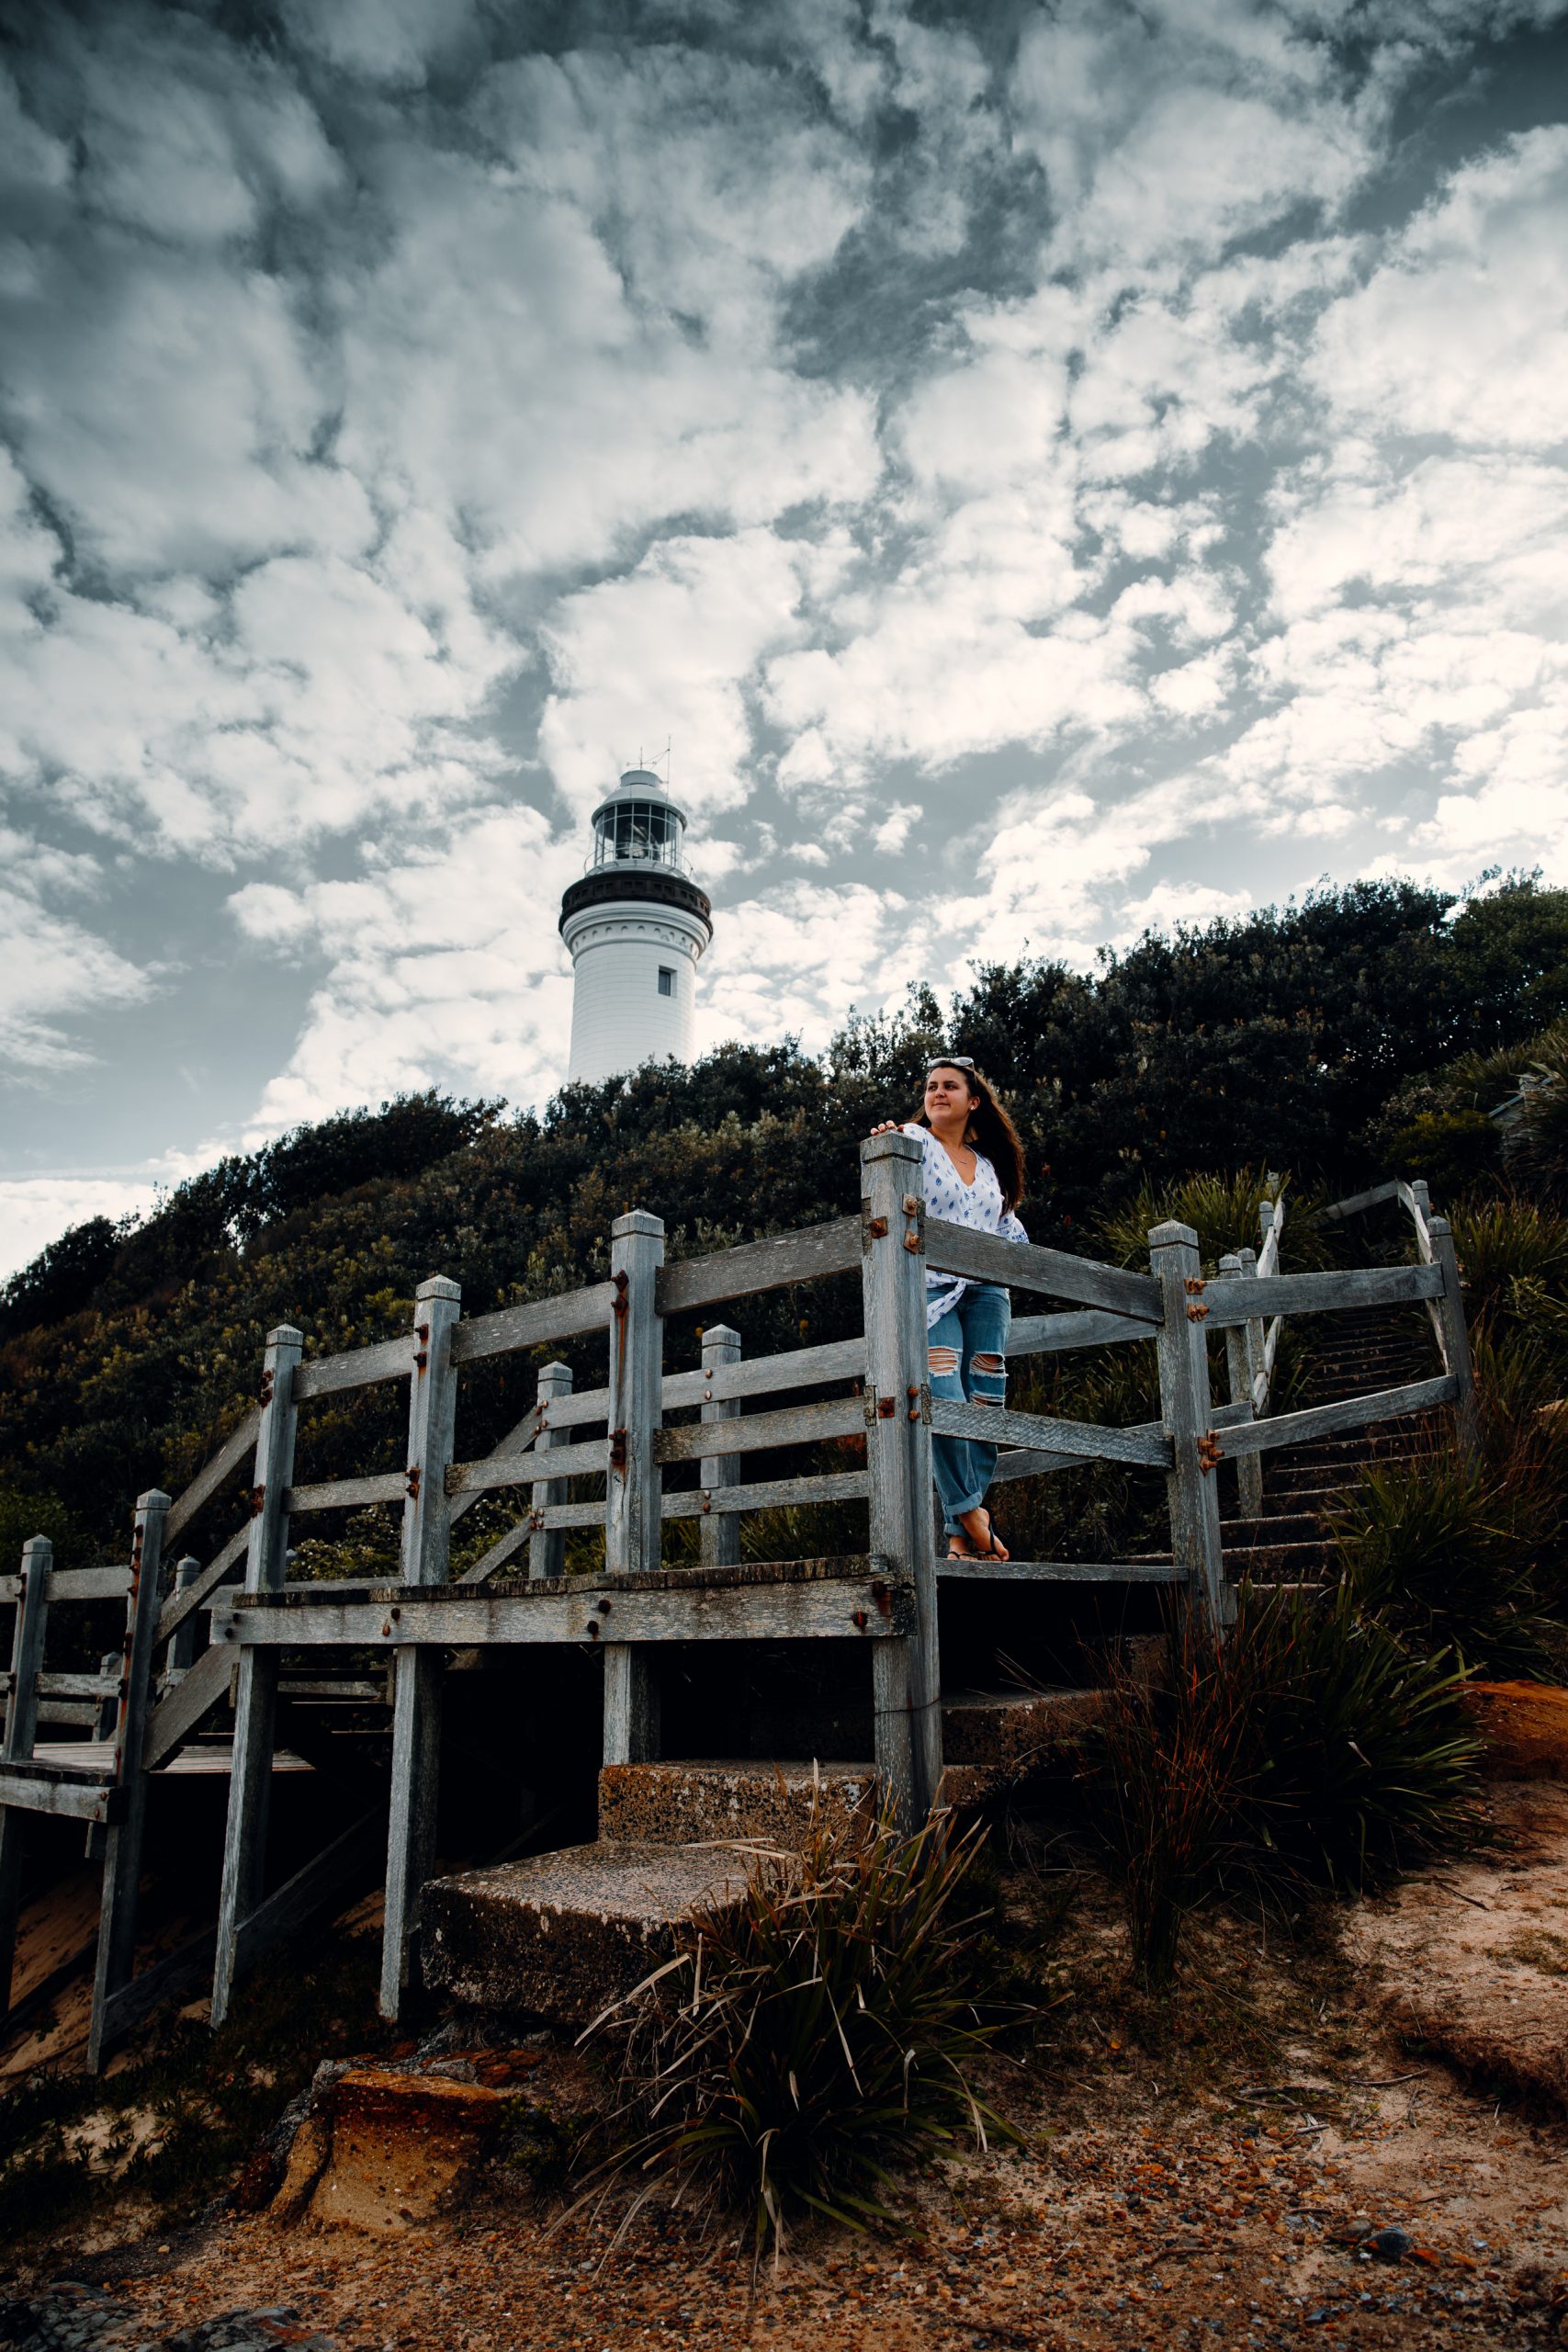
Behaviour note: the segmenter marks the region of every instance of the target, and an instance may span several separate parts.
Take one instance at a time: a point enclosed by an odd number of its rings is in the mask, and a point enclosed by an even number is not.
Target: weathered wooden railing
[[[141,1710],[128,1709],[101,1819],[130,1821],[130,1796],[232,1692],[233,1741],[220,1912],[212,1947],[214,2018],[225,2015],[238,1974],[317,1904],[341,1894],[346,1858],[366,1849],[363,1822],[282,1888],[266,1893],[267,1813],[285,1654],[344,1646],[387,1656],[392,1691],[382,2007],[396,2015],[415,1954],[420,1890],[433,1869],[440,1685],[447,1649],[489,1644],[582,1645],[603,1654],[604,1762],[647,1760],[660,1752],[658,1649],[669,1641],[831,1638],[868,1646],[876,1768],[912,1818],[936,1803],[942,1771],[938,1579],[1168,1583],[1217,1629],[1235,1616],[1222,1545],[1215,1469],[1235,1459],[1246,1499],[1265,1451],[1445,1404],[1470,1428],[1468,1351],[1450,1240],[1421,1204],[1429,1256],[1421,1265],[1293,1276],[1277,1270],[1284,1204],[1266,1204],[1261,1250],[1238,1254],[1206,1283],[1194,1233],[1178,1223],[1153,1229],[1147,1273],[986,1236],[926,1217],[919,1142],[896,1131],[863,1145],[861,1215],[667,1266],[660,1221],[636,1210],[613,1225],[610,1280],[549,1298],[465,1318],[457,1284],[439,1276],[420,1286],[410,1333],[370,1348],[305,1362],[300,1331],[282,1326],[267,1338],[258,1406],[173,1506],[152,1494],[139,1507],[140,1543],[178,1533],[249,1458],[248,1518],[206,1566],[186,1559],[158,1613],[132,1611]],[[942,1561],[932,1551],[931,1439],[944,1433],[999,1443],[1001,1481],[1108,1460],[1164,1474],[1172,1530],[1169,1562]],[[1123,1429],[931,1397],[925,1316],[927,1267],[1066,1303],[1013,1321],[1010,1356],[1146,1340],[1157,1352],[1160,1419]],[[1286,1316],[1423,1300],[1446,1349],[1441,1377],[1293,1414],[1268,1415],[1278,1337]],[[729,1325],[706,1325],[696,1368],[664,1371],[666,1319],[859,1270],[863,1329],[856,1337],[747,1361]],[[300,1410],[320,1398],[408,1382],[407,1455],[400,1470],[310,1483],[296,1476]],[[468,1367],[602,1333],[608,1348],[605,1384],[581,1391],[559,1362],[538,1371],[535,1403],[488,1456],[454,1461],[459,1388]],[[287,1582],[290,1527],[308,1514],[396,1501],[401,1509],[400,1572],[396,1583]],[[779,1506],[864,1500],[868,1548],[848,1558],[740,1564],[739,1518]],[[126,1868],[107,1871],[94,2055],[175,1983],[166,1967],[132,1983]],[[448,1577],[451,1529],[479,1497],[525,1490],[527,1511],[456,1582]],[[864,1442],[864,1466],[746,1480],[744,1456],[852,1438]],[[699,1518],[699,1565],[663,1568],[661,1522]],[[566,1576],[568,1532],[603,1529],[602,1566]],[[1211,1403],[1207,1333],[1224,1330],[1231,1401]],[[0,1839],[28,1799],[0,1779]],[[14,1694],[6,1750],[33,1736]],[[0,1844],[0,1894],[15,1869],[14,1844]],[[571,1481],[604,1479],[603,1497],[573,1498]],[[193,1651],[191,1630],[205,1609],[211,1642]],[[496,1581],[525,1545],[526,1577]],[[693,1464],[698,1484],[664,1488]]]

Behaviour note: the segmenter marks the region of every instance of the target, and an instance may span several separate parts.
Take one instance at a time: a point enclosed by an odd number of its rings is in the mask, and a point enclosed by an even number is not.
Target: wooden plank
[[[910,1590],[914,1609],[907,1640],[877,1648],[873,1660],[874,1756],[879,1776],[907,1830],[924,1823],[938,1800],[943,1764],[938,1594],[931,1555],[932,1478],[925,1301],[923,1152],[920,1137],[896,1130],[869,1137],[861,1147],[863,1328],[866,1338],[866,1397],[862,1408],[868,1481],[870,1544]]]
[[[413,1371],[414,1342],[409,1334],[400,1334],[390,1340],[359,1350],[318,1357],[298,1365],[293,1383],[296,1403],[346,1390],[410,1377]]]
[[[1202,1297],[1208,1328],[1216,1329],[1274,1316],[1353,1310],[1436,1298],[1442,1289],[1441,1271],[1421,1265],[1255,1277],[1243,1287],[1216,1281],[1206,1285]]]
[[[123,1808],[124,1794],[98,1776],[60,1766],[47,1768],[0,1764],[0,1808],[6,1813],[14,1809],[57,1818],[78,1820],[103,1826],[110,1824]]]
[[[344,1909],[375,1882],[383,1851],[385,1811],[379,1804],[368,1811],[266,1898],[241,1928],[241,1965],[251,1967],[265,1953],[321,1914]]]
[[[52,1543],[39,1535],[26,1541],[22,1550],[8,1684],[10,1698],[4,1737],[0,1744],[0,1768],[25,1765],[32,1758],[39,1713],[39,1674],[45,1651],[49,1589],[52,1575]],[[23,1811],[6,1804],[0,1790],[0,2018],[8,2012],[22,1884],[29,1838]]]
[[[1224,1344],[1231,1413],[1238,1424],[1255,1418],[1250,1337],[1257,1319],[1248,1314],[1235,1325],[1226,1326]],[[1261,1464],[1257,1455],[1247,1455],[1237,1465],[1237,1505],[1243,1517],[1261,1517],[1263,1508]],[[1217,1279],[1255,1286],[1255,1254],[1248,1250],[1247,1261],[1238,1251],[1223,1255],[1218,1261]]]
[[[1438,1335],[1444,1367],[1453,1381],[1457,1443],[1462,1455],[1473,1466],[1480,1459],[1480,1439],[1470,1345],[1454,1242],[1448,1219],[1435,1216],[1430,1219],[1429,1233],[1437,1270],[1443,1285],[1437,1306],[1441,1326]]]
[[[1083,1460],[1110,1460],[1159,1469],[1169,1469],[1171,1446],[1164,1433],[1146,1425],[1124,1427],[1093,1425],[936,1397],[930,1406],[932,1433],[979,1440],[983,1442],[1027,1446]]]
[[[249,1532],[248,1525],[240,1527],[214,1558],[191,1583],[166,1598],[159,1613],[157,1639],[160,1645],[171,1638],[218,1587],[224,1582],[247,1548]]]
[[[664,1519],[704,1518],[711,1514],[736,1515],[744,1512],[832,1501],[865,1499],[869,1492],[869,1475],[865,1470],[733,1486],[724,1488],[666,1492],[661,1501]],[[591,1510],[594,1506],[574,1506],[577,1510]],[[592,1524],[592,1520],[582,1519],[572,1523]]]
[[[136,1507],[130,1589],[113,1750],[113,1779],[122,1794],[124,1805],[107,1829],[104,1858],[99,1925],[87,2056],[89,2071],[100,2072],[108,2049],[107,2004],[134,1973],[137,1916],[144,1838],[147,1779],[143,1752],[152,1701],[152,1668],[162,1578],[163,1531],[171,1498],[154,1488],[139,1497]]]
[[[434,1648],[402,1651],[396,1657],[387,1836],[387,1861],[379,2008],[384,2018],[396,2019],[409,1986],[418,1984],[418,1938],[423,1886],[434,1873],[440,1750],[440,1705],[444,1658]],[[461,1313],[460,1287],[447,1277],[434,1276],[419,1284],[414,1304],[415,1371],[411,1388],[401,1552],[401,1585],[409,1594],[446,1587],[449,1565],[449,1507],[446,1481],[453,1453],[457,1381],[451,1348]]]
[[[736,1399],[864,1376],[867,1352],[863,1337],[858,1337],[753,1359],[741,1358],[723,1365],[665,1376],[662,1385],[662,1402],[666,1411],[705,1402]]]
[[[1347,1218],[1398,1196],[1401,1188],[1397,1181],[1391,1180],[1327,1205],[1319,1213],[1325,1218],[1336,1220]]]
[[[584,1527],[603,1527],[605,1522],[607,1507],[604,1499],[600,1498],[585,1501],[544,1507],[539,1515],[543,1525],[547,1529],[566,1529]]]
[[[1168,1436],[1167,1492],[1173,1563],[1186,1574],[1189,1601],[1210,1637],[1215,1639],[1235,1618],[1235,1598],[1224,1566],[1217,1487],[1206,1459],[1213,1423],[1204,1326],[1189,1313],[1201,1289],[1201,1267],[1195,1232],[1184,1224],[1171,1220],[1154,1227],[1149,1235],[1151,1265],[1161,1290],[1164,1313],[1157,1350],[1162,1424]]]
[[[242,1654],[235,1686],[235,1717],[213,1981],[212,2022],[220,2026],[227,2015],[236,1978],[240,1923],[258,1906],[264,1883],[276,1727],[277,1660],[275,1654]],[[275,1590],[284,1580],[288,1526],[285,1499],[292,1481],[298,1415],[292,1385],[300,1357],[303,1338],[296,1328],[281,1325],[268,1334],[264,1359],[261,1419],[253,1475],[253,1513],[247,1531],[244,1589],[257,1595]]]
[[[118,1679],[105,1676],[51,1671],[39,1674],[34,1686],[39,1697],[98,1700],[119,1692]]]
[[[611,1271],[616,1296],[609,1334],[609,1464],[606,1481],[604,1567],[611,1576],[635,1576],[658,1569],[661,1555],[661,1471],[657,1442],[661,1413],[663,1320],[659,1306],[659,1284],[664,1265],[664,1230],[661,1221],[643,1211],[629,1211],[612,1224]],[[615,1640],[605,1661],[602,1716],[602,1758],[606,1766],[651,1759],[658,1755],[660,1705],[658,1667],[651,1656],[624,1638],[625,1619],[615,1618]]]
[[[697,1423],[660,1430],[655,1444],[656,1460],[665,1463],[711,1458],[867,1433],[867,1408],[863,1397],[846,1397],[793,1406],[716,1423]]]
[[[359,1508],[385,1502],[403,1502],[407,1494],[407,1472],[401,1471],[288,1487],[284,1505],[290,1516],[324,1510]]]
[[[1156,1325],[1160,1315],[1158,1289],[1150,1277],[1037,1245],[1018,1243],[930,1217],[925,1220],[925,1257],[931,1269],[1058,1296]]]
[[[740,1560],[739,1512],[723,1508],[722,1497],[739,1485],[740,1463],[738,1455],[719,1453],[698,1458],[698,1476],[705,1506],[699,1515],[699,1557],[708,1565],[733,1565]],[[700,1408],[700,1421],[709,1425],[733,1420],[740,1416],[740,1398],[722,1392],[725,1374],[739,1367],[743,1353],[740,1334],[729,1326],[711,1325],[703,1333],[701,1372],[707,1387]],[[715,1497],[721,1498],[717,1509],[713,1508]]]
[[[1012,1319],[1008,1340],[1009,1358],[1152,1339],[1153,1329],[1122,1314],[1089,1309],[1068,1313],[1017,1317]]]
[[[532,1451],[525,1453],[485,1457],[476,1462],[453,1464],[446,1476],[446,1493],[453,1497],[473,1495],[517,1485],[533,1484],[537,1475],[538,1458]],[[551,1478],[606,1475],[608,1464],[608,1439],[602,1437],[574,1445],[564,1446],[551,1455]]]
[[[1226,1431],[1221,1450],[1224,1458],[1304,1442],[1379,1421],[1427,1411],[1455,1401],[1455,1382],[1446,1375],[1275,1417]]]
[[[166,1547],[175,1537],[222,1485],[235,1468],[253,1454],[260,1418],[259,1408],[253,1408],[171,1507],[164,1534]]]
[[[143,1756],[146,1770],[155,1770],[173,1755],[216,1704],[227,1698],[233,1668],[232,1656],[221,1647],[209,1645],[153,1707],[149,1720]]]
[[[107,1566],[79,1570],[54,1570],[50,1578],[48,1596],[51,1602],[73,1602],[108,1600],[124,1600],[131,1588],[132,1571],[129,1566]]]
[[[564,1504],[569,1498],[568,1481],[554,1476],[535,1481],[530,1492],[532,1529],[529,1538],[529,1574],[536,1578],[560,1576],[565,1568],[564,1532],[546,1527],[539,1514],[550,1506]],[[548,1456],[564,1450],[564,1432],[550,1424],[550,1412],[570,1396],[573,1385],[572,1367],[558,1362],[541,1367],[537,1376],[536,1406],[538,1418],[537,1453]],[[486,1555],[487,1573],[495,1565]]]
[[[682,1261],[663,1267],[658,1291],[658,1311],[668,1317],[852,1270],[859,1267],[862,1247],[860,1219],[846,1217],[746,1244],[700,1259]]]
[[[461,1321],[453,1334],[452,1355],[455,1363],[468,1363],[530,1347],[604,1331],[615,1293],[608,1282]]]
[[[96,1733],[98,1724],[101,1707],[88,1702],[40,1698],[38,1706],[38,1721],[40,1725],[70,1726]]]
[[[1030,1581],[1061,1583],[1186,1584],[1187,1573],[1169,1563],[1035,1562],[1010,1559],[1005,1562],[988,1560],[956,1561],[937,1556],[936,1572],[941,1579],[957,1582]]]
[[[168,2000],[188,1996],[209,1979],[216,1948],[216,1928],[209,1928],[187,1939],[107,1997],[105,2007],[105,2037],[109,2042],[122,2038]]]
[[[485,1593],[457,1585],[428,1594],[401,1589],[396,1601],[326,1600],[298,1610],[234,1607],[214,1622],[218,1647],[249,1650],[345,1645],[380,1650],[494,1644],[644,1642],[789,1638],[881,1638],[909,1634],[914,1624],[911,1589],[881,1575],[858,1574],[791,1583],[690,1586],[671,1578],[657,1585],[576,1578],[519,1586],[505,1593]]]

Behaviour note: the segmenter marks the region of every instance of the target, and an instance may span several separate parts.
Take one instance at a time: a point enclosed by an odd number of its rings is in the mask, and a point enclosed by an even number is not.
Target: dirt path
[[[1181,1997],[1159,2012],[1126,2000],[1112,1913],[1084,1893],[1056,1952],[1067,1997],[1032,2059],[996,2082],[996,2098],[1030,2132],[1029,2149],[963,2157],[923,2184],[903,2238],[812,2231],[752,2289],[746,2250],[704,2234],[685,2215],[648,2209],[614,2254],[608,2222],[581,2218],[554,2234],[524,2189],[488,2185],[457,2211],[380,2235],[232,2215],[197,2235],[126,2245],[128,2215],[111,2219],[76,2265],[108,2298],[26,2318],[38,2287],[17,2278],[0,2342],[168,2348],[308,2343],[321,2352],[429,2346],[461,2352],[624,2352],[650,2344],[798,2346],[818,2352],[1193,2346],[1512,2346],[1568,2342],[1568,2115],[1541,2097],[1532,2110],[1498,2052],[1543,2044],[1563,1982],[1551,1969],[1568,1880],[1568,1790],[1495,1790],[1497,1821],[1513,1849],[1443,1868],[1358,1914],[1340,1950],[1270,1951],[1238,1923],[1213,1922],[1193,1936]],[[34,2275],[59,2275],[59,2253],[39,2249]],[[1448,2032],[1468,2079],[1438,2055]],[[1027,1887],[1008,1900],[1026,1933]]]

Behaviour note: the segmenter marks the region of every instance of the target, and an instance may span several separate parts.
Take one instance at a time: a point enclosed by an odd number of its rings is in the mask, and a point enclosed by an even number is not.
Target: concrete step
[[[1222,1542],[1226,1551],[1247,1548],[1257,1544],[1274,1544],[1318,1540],[1322,1532],[1319,1521],[1311,1512],[1281,1511],[1277,1514],[1221,1521]]]
[[[1224,1559],[1227,1574],[1234,1581],[1247,1577],[1256,1582],[1272,1582],[1283,1577],[1294,1579],[1320,1575],[1328,1561],[1328,1546],[1321,1540],[1305,1542],[1224,1548]]]
[[[861,1813],[874,1812],[878,1796],[873,1764],[774,1762],[746,1759],[669,1759],[602,1768],[599,1777],[599,1829],[601,1838],[618,1842],[678,1845],[705,1841],[789,1842],[804,1833],[815,1805],[822,1817],[838,1825]]]
[[[1074,1736],[1100,1719],[1105,1694],[1100,1690],[1062,1687],[1034,1691],[970,1690],[942,1700],[944,1771],[941,1792],[943,1802],[955,1807],[978,1804],[1025,1768],[1061,1750]]]
[[[676,1932],[695,1904],[716,1908],[738,1903],[746,1884],[744,1857],[711,1845],[600,1841],[426,1883],[422,1899],[423,1970],[427,1984],[467,2004],[568,2025],[584,2025],[673,1953]]]

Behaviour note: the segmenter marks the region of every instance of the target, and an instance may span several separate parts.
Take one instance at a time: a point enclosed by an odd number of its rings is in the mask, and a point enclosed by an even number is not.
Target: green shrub
[[[1378,1617],[1418,1649],[1452,1649],[1469,1669],[1500,1679],[1540,1674],[1549,1663],[1546,1638],[1551,1622],[1538,1594],[1534,1561],[1544,1497],[1534,1493],[1523,1470],[1469,1464],[1444,1451],[1364,1469],[1360,1483],[1334,1515],[1330,1527],[1346,1587],[1359,1608]]]
[[[1426,1178],[1434,1201],[1446,1204],[1496,1171],[1501,1165],[1502,1137],[1496,1124],[1483,1111],[1466,1107],[1452,1110],[1434,1109],[1419,1112],[1409,1123],[1390,1132],[1386,1145],[1386,1165],[1402,1176]]]
[[[907,1838],[888,1821],[836,1825],[817,1817],[801,1855],[754,1855],[739,1906],[697,1912],[675,1958],[591,2030],[618,2040],[626,2095],[612,2126],[622,2141],[606,2169],[668,2177],[750,2216],[758,2257],[771,2238],[777,2253],[792,2218],[807,2210],[854,2225],[888,2217],[893,2165],[968,2136],[1013,2135],[976,2098],[967,2072],[996,2030],[978,2007],[986,1949],[977,1917],[957,1917],[957,1902],[976,1857],[979,1831],[954,1839],[940,1820]]]
[[[1236,1627],[1221,1645],[1185,1625],[1171,1635],[1169,1672],[1152,1685],[1113,1666],[1103,1715],[1085,1739],[1079,1786],[1087,1818],[1125,1894],[1134,1974],[1150,1989],[1168,1984],[1176,1969],[1183,1918],[1222,1891],[1274,1900],[1306,1884],[1359,1890],[1468,1830],[1478,1743],[1466,1726],[1458,1698],[1462,1678],[1439,1658],[1414,1656],[1344,1588],[1326,1597],[1243,1588]]]
[[[1107,1255],[1117,1264],[1146,1267],[1150,1227],[1175,1219],[1195,1229],[1205,1272],[1213,1274],[1221,1255],[1260,1244],[1259,1208],[1265,1201],[1279,1199],[1288,1192],[1289,1181],[1260,1168],[1226,1174],[1195,1174],[1175,1183],[1157,1184],[1145,1181],[1133,1199],[1102,1217],[1099,1229]],[[1287,1203],[1284,1245],[1291,1272],[1300,1272],[1323,1264],[1325,1251],[1317,1228],[1315,1200],[1291,1190]]]
[[[1502,1329],[1533,1320],[1531,1310],[1541,1298],[1562,1299],[1568,1291],[1568,1219],[1516,1196],[1505,1196],[1455,1207],[1451,1219],[1470,1320]]]

